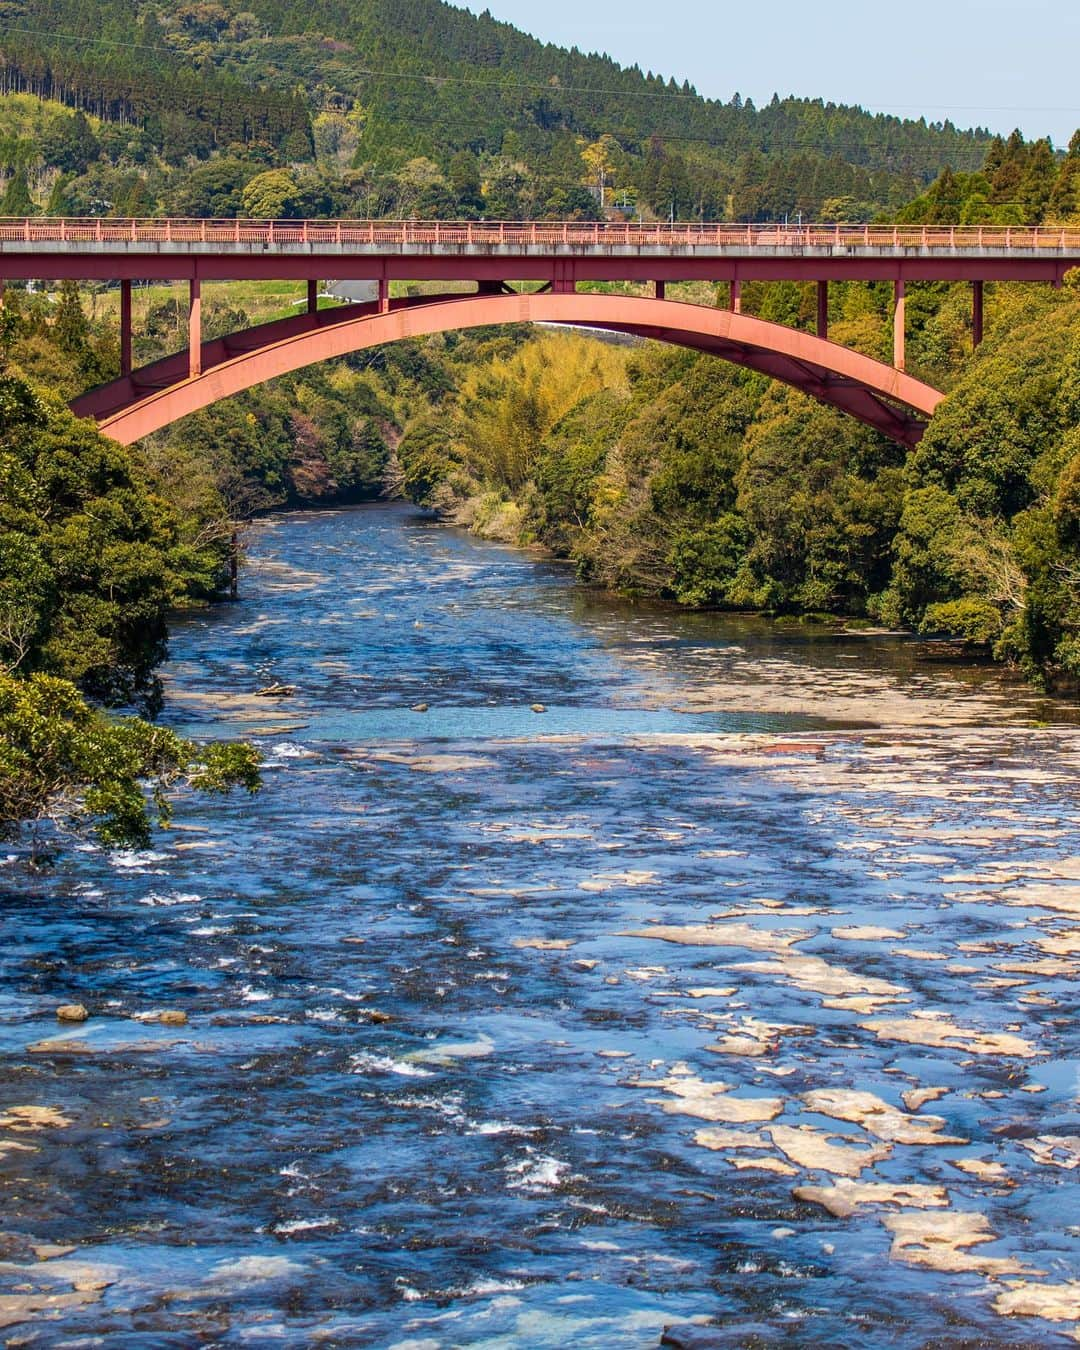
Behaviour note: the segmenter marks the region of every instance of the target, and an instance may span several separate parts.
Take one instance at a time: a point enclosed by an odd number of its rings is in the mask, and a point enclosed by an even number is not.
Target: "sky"
[[[804,0],[546,0],[468,0],[465,7],[512,23],[544,41],[606,53],[619,62],[691,82],[701,94],[726,100],[736,91],[762,104],[776,92],[854,104],[898,115],[952,121],[962,127],[981,125],[1006,134],[1018,125],[1028,139],[1049,135],[1061,147],[1080,125],[1080,2],[1071,0],[906,0],[901,4],[822,4]]]

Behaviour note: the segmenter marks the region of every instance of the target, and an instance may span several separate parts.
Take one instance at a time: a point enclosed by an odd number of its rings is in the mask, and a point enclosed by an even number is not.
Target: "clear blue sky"
[[[619,62],[690,81],[702,94],[727,100],[735,90],[761,104],[775,91],[862,105],[871,109],[937,120],[950,118],[959,126],[982,125],[1006,133],[1018,125],[1027,137],[1047,135],[1063,146],[1080,123],[1080,3],[1076,0],[903,0],[896,2],[822,4],[813,0],[543,0],[468,0],[466,7],[480,13],[484,8],[543,40],[608,54]]]

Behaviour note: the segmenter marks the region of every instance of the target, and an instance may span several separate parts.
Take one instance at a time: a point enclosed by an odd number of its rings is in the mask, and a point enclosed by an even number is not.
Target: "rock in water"
[[[77,1004],[59,1006],[56,1011],[57,1020],[70,1023],[82,1023],[88,1020],[89,1014],[84,1005]]]
[[[412,706],[411,711],[422,713],[428,711],[429,705],[425,701]]]
[[[159,1023],[166,1025],[179,1026],[188,1024],[188,1015],[183,1010],[166,1010],[161,1012],[158,1018]]]
[[[535,713],[544,713],[547,711],[545,706],[541,703],[533,703],[531,706],[531,710]]]
[[[274,682],[255,691],[257,697],[271,697],[276,698],[287,697],[293,695],[297,692],[297,686]]]

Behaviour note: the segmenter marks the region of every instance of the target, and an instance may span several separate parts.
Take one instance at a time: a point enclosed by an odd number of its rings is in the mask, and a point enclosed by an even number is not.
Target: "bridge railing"
[[[502,221],[165,219],[37,218],[0,218],[0,245],[200,245],[264,249],[325,246],[373,249],[500,247],[506,249],[549,249],[563,247],[622,248],[714,248],[732,250],[801,250],[812,248],[913,249],[943,251],[966,249],[1080,251],[1080,227],[858,225],[838,224],[810,225],[548,221]]]

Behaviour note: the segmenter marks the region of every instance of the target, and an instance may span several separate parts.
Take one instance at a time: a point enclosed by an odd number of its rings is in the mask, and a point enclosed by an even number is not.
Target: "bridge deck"
[[[0,220],[0,276],[8,278],[144,279],[165,278],[235,279],[324,277],[447,280],[536,280],[545,281],[638,280],[1012,280],[1060,282],[1067,271],[1080,265],[1080,229],[1051,227],[811,226],[804,227],[566,222],[140,220],[31,218]]]

